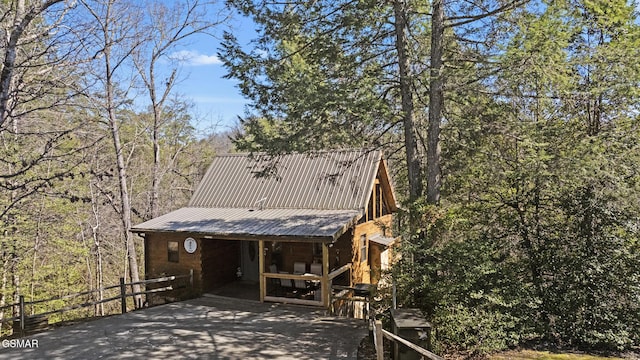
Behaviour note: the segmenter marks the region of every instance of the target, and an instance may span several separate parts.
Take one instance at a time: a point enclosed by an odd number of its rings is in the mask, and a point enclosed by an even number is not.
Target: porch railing
[[[278,282],[282,284],[283,280],[316,282],[320,284],[320,293],[321,295],[319,300],[302,299],[283,296],[277,296],[269,295],[266,290],[262,295],[262,299],[265,301],[280,302],[286,303],[328,307],[331,302],[331,292],[333,280],[344,273],[351,271],[351,262],[327,274],[326,281],[324,275],[306,274],[272,273],[268,272],[262,274],[265,280],[264,284],[268,284]]]

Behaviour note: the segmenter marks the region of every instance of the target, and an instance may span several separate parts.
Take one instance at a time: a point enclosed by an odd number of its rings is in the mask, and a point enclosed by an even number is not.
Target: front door
[[[241,266],[243,275],[242,276],[242,280],[250,281],[255,282],[259,282],[259,258],[260,254],[258,254],[258,241],[242,241],[241,250]]]

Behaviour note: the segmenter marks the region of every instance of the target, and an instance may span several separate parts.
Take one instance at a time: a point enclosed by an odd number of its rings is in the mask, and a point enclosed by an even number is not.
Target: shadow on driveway
[[[60,328],[26,338],[38,341],[38,348],[0,348],[0,359],[216,359],[356,359],[358,345],[367,333],[366,323],[361,320],[338,318],[324,316],[324,311],[311,308],[218,297],[204,297],[196,299],[164,305]]]

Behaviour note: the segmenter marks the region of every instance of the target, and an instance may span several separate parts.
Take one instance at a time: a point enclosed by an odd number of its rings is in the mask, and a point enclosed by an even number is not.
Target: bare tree
[[[19,66],[19,58],[18,53],[22,45],[33,41],[39,37],[42,33],[48,32],[51,28],[44,28],[38,33],[29,33],[28,31],[34,20],[39,18],[50,8],[64,0],[55,0],[33,1],[27,7],[26,0],[19,0],[8,3],[8,5],[0,4],[0,8],[3,12],[0,16],[0,22],[9,24],[2,29],[2,45],[1,47],[3,59],[0,72],[0,128],[2,128],[9,117],[10,109],[9,103],[12,93],[16,91],[16,85],[14,81],[17,66]],[[13,21],[9,18],[13,15]]]
[[[83,6],[89,13],[95,26],[86,43],[88,49],[97,49],[94,57],[93,78],[97,85],[95,89],[100,92],[102,96],[91,96],[96,106],[100,117],[105,125],[110,136],[115,157],[115,164],[119,187],[119,213],[122,226],[122,231],[127,252],[127,261],[130,280],[134,283],[140,281],[136,247],[132,235],[128,230],[132,225],[131,199],[128,182],[128,170],[125,151],[121,137],[121,126],[123,122],[121,112],[129,100],[127,94],[132,90],[133,80],[130,68],[132,56],[147,39],[147,34],[139,33],[137,25],[143,20],[141,14],[146,13],[129,2],[111,0],[102,1],[82,1]],[[142,296],[137,294],[134,298],[134,303],[137,308],[142,305]],[[140,293],[140,285],[132,285],[132,290],[136,293]]]
[[[50,186],[52,182],[65,176],[76,163],[51,172],[38,170],[41,165],[47,166],[46,162],[77,154],[76,149],[68,149],[62,154],[58,145],[67,140],[83,123],[69,120],[68,109],[78,93],[79,74],[76,65],[81,61],[77,56],[77,46],[70,36],[70,28],[62,25],[71,9],[60,0],[36,1],[20,0],[0,3],[0,54],[1,58],[0,75],[0,151],[4,151],[0,165],[0,187],[12,194],[0,209],[0,218],[4,217],[15,205]]]
[[[160,184],[166,171],[161,168],[161,146],[160,141],[162,128],[168,123],[170,115],[166,111],[178,77],[180,59],[171,59],[173,52],[193,35],[200,34],[209,34],[217,26],[222,24],[229,18],[222,10],[214,15],[210,14],[207,10],[208,2],[194,1],[175,1],[170,8],[163,3],[152,1],[147,4],[148,15],[145,22],[141,24],[143,33],[150,35],[149,40],[142,44],[134,59],[135,66],[143,83],[149,99],[152,119],[150,132],[153,151],[153,165],[151,175],[152,184],[149,199],[149,212],[147,218],[159,217],[159,202]],[[169,74],[159,74],[158,63],[163,60],[171,60],[172,68]],[[174,155],[169,159],[175,159]]]
[[[62,25],[72,7],[61,0],[17,0],[0,2],[0,193],[0,225],[3,229],[0,251],[2,258],[2,294],[0,298],[0,306],[5,304],[6,294],[13,292],[16,297],[19,291],[18,262],[26,258],[26,251],[32,251],[32,267],[34,268],[41,242],[38,233],[34,237],[36,242],[30,250],[25,244],[20,227],[24,223],[20,221],[22,213],[30,213],[27,200],[50,193],[52,188],[73,174],[82,159],[79,149],[63,145],[73,138],[80,140],[76,132],[83,124],[68,114],[69,106],[78,94],[77,53],[74,42],[69,42],[70,28]]]

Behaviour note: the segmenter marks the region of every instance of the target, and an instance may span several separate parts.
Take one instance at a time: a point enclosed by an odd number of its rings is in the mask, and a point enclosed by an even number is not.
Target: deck
[[[30,358],[35,359],[86,359],[90,358],[113,359],[158,359],[162,358],[181,359],[356,359],[358,345],[367,333],[366,323],[360,320],[330,317],[316,308],[268,303],[216,296],[208,296],[182,302],[173,303],[60,328],[28,337],[32,340],[37,340],[38,348],[19,349],[0,348],[0,359]]]

